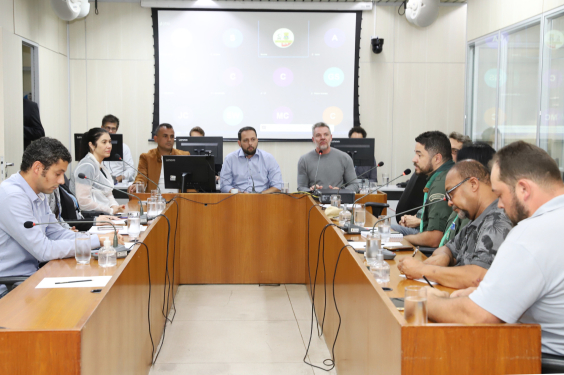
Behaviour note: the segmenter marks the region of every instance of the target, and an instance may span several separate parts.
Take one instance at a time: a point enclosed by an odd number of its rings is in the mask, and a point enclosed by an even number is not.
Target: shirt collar
[[[42,193],[36,194],[29,184],[28,183],[18,171],[15,178],[17,184],[22,187],[22,188],[31,201],[33,202],[38,201],[36,200],[42,201],[45,199],[45,195]]]
[[[547,202],[537,209],[535,213],[531,216],[531,218],[542,215],[545,213],[553,211],[559,209],[564,208],[564,195],[561,195],[554,198]]]
[[[450,160],[441,165],[438,169],[429,175],[427,176],[427,180],[428,180],[434,175],[441,172],[449,169],[454,165],[454,161]]]
[[[491,212],[497,207],[498,201],[500,199],[495,199],[489,206],[474,220],[469,224],[467,225],[472,225],[476,227],[480,225],[486,216]]]
[[[246,159],[246,156],[242,149],[243,148],[239,148],[237,155],[239,157],[245,157]],[[251,159],[256,156],[260,157],[260,149],[257,148],[256,151],[255,155],[254,155],[249,159]]]

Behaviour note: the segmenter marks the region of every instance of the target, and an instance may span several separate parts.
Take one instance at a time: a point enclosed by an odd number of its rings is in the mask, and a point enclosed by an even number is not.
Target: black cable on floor
[[[177,209],[176,215],[175,232],[174,236],[173,257],[173,279],[175,276],[175,263],[176,257],[175,259],[176,247],[176,241],[178,225],[179,211],[179,205],[177,201],[173,198],[175,205],[176,203]],[[176,313],[175,299],[173,297],[172,302],[174,313],[171,320],[174,321],[174,320]],[[174,279],[173,282],[174,284]]]
[[[145,246],[147,254],[148,276],[149,289],[148,300],[148,324],[149,334],[152,346],[152,351],[151,360],[153,360],[153,358],[155,351],[154,341],[153,340],[151,328],[150,310],[151,300],[151,289],[152,289],[151,285],[150,264],[149,248],[148,247],[145,243],[138,241],[134,244],[139,244]]]
[[[163,294],[163,300],[162,313],[165,318],[165,328],[166,326],[166,320],[172,322],[168,317],[169,309],[168,311],[168,306],[167,285],[167,279],[170,285],[170,277],[168,265],[169,255],[170,231],[171,228],[169,218],[162,214],[158,214],[152,219],[156,219],[158,217],[164,217],[167,221],[168,226],[167,243],[166,259],[165,268],[165,274]],[[166,314],[165,311],[165,305],[166,307]]]
[[[309,238],[310,228],[310,219],[311,211],[314,207],[318,207],[322,205],[316,204],[315,204],[310,207],[308,214],[307,233],[307,260],[308,274],[310,290],[311,293],[314,294],[314,289],[312,285],[311,271],[310,266],[310,242]],[[312,310],[313,308],[312,315],[313,313],[312,320],[312,325],[313,323],[313,317],[314,315],[317,323],[318,321],[317,317],[317,313],[315,310],[315,306],[316,305],[312,304]],[[318,261],[319,259],[319,253],[318,255]]]

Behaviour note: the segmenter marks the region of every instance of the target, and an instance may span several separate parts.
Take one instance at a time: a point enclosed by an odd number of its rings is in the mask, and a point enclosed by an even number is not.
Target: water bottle
[[[116,266],[117,262],[117,257],[116,250],[112,246],[110,241],[107,237],[104,242],[104,246],[99,250],[98,255],[98,264],[102,267],[111,267]]]

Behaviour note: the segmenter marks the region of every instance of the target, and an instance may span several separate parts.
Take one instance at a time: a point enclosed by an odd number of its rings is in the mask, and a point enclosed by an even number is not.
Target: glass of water
[[[389,183],[389,174],[387,173],[382,173],[382,184],[385,184],[387,186]]]
[[[282,191],[281,192],[285,194],[288,194],[290,192],[289,183],[290,182],[284,182],[282,187]]]
[[[337,194],[333,195],[331,195],[330,200],[330,204],[335,207],[340,208],[341,204],[341,196]]]
[[[384,215],[380,215],[377,220],[382,220],[377,224],[378,230],[383,244],[384,243],[388,243],[390,239],[391,235],[391,227],[390,218],[388,218]]]
[[[78,264],[89,264],[91,257],[91,233],[87,232],[75,232],[75,258]]]
[[[157,198],[157,197],[159,194],[158,190],[156,188],[155,190],[151,190],[151,198]]]
[[[350,221],[351,213],[345,208],[347,207],[343,207],[342,211],[340,212],[338,217],[339,225],[340,226],[342,227],[347,226]]]
[[[379,233],[377,232],[372,233],[370,230],[366,238],[365,256],[368,266],[372,266],[376,264],[377,254],[381,252],[381,241]]]
[[[135,193],[139,194],[140,193],[145,193],[145,184],[142,182],[138,182],[134,184],[135,186],[135,190],[134,188]]]
[[[377,194],[378,183],[376,182],[370,182],[370,185],[369,190],[371,193],[372,194]]]
[[[367,194],[369,191],[369,181],[365,179],[361,179],[363,180],[360,180],[359,189],[360,189],[359,192],[361,194]]]
[[[148,219],[154,218],[154,217],[158,215],[157,208],[157,199],[152,197],[151,198],[147,198],[147,215]]]
[[[409,325],[426,325],[428,320],[427,307],[427,296],[425,287],[415,286],[409,286],[405,288],[404,309],[404,317]]]
[[[128,235],[130,239],[130,240],[135,241],[137,240],[140,234],[140,215],[139,211],[130,211],[128,214],[128,225],[129,223],[128,231]]]
[[[364,227],[366,216],[365,205],[363,204],[355,204],[353,209],[354,219],[354,224],[358,226]]]
[[[160,214],[165,210],[166,206],[166,198],[165,200],[162,196],[158,196],[157,199],[157,214]]]

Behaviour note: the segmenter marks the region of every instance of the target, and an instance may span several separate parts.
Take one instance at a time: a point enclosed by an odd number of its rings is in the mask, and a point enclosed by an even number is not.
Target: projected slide
[[[335,136],[346,136],[353,125],[354,109],[356,13],[213,11],[184,11],[158,10],[159,122],[169,122],[175,127],[177,135],[187,135],[192,127],[201,126],[209,136],[237,137],[237,131],[245,125],[257,128],[259,138],[288,139],[300,139],[311,138],[311,125],[322,120],[331,126]]]

